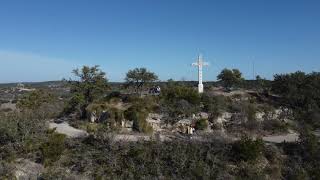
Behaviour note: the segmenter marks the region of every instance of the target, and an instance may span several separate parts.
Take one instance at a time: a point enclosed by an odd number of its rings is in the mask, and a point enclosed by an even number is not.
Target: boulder
[[[14,173],[17,180],[37,180],[41,173],[44,169],[43,165],[36,163],[33,162],[29,160],[25,159],[18,159],[15,166],[15,173]]]
[[[232,113],[224,112],[226,113],[224,113],[216,119],[216,122],[220,124],[222,124],[227,121],[231,121],[230,120],[232,116]]]
[[[209,114],[205,112],[202,112],[198,115],[200,115],[200,118],[204,119],[208,119],[209,118]]]
[[[146,120],[152,127],[154,131],[161,131],[161,120],[163,116],[159,114],[153,113],[149,113],[149,114]]]

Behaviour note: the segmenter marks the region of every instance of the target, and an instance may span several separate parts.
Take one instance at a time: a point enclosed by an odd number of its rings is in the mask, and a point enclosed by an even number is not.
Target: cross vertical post
[[[198,91],[199,93],[203,93],[203,66],[208,66],[208,63],[204,62],[201,53],[198,57],[198,59],[196,63],[192,63],[193,66],[197,66],[198,68]]]

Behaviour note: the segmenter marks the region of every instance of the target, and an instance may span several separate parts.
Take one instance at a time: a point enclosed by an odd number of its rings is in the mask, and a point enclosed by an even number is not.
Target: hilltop
[[[319,123],[319,73],[309,73],[297,72],[289,74],[275,75],[273,82],[258,77],[253,81],[244,80],[238,71],[222,70],[217,82],[204,82],[204,93],[198,93],[197,82],[175,81],[159,82],[156,74],[143,68],[137,68],[129,71],[123,83],[110,83],[98,66],[90,67],[86,66],[73,72],[79,78],[68,81],[54,81],[38,83],[21,83],[0,88],[0,125],[1,161],[0,165],[1,178],[15,177],[20,178],[34,178],[54,179],[58,178],[85,179],[113,178],[146,179],[160,178],[177,179],[190,178],[219,179],[223,178],[236,179],[289,179],[303,176],[317,177],[318,161],[314,161],[320,151],[318,135]]]

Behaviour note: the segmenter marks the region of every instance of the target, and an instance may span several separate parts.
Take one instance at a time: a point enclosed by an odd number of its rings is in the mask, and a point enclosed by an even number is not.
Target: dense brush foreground
[[[255,140],[245,137],[238,141],[232,143],[222,139],[211,137],[204,142],[192,141],[183,141],[179,140],[167,142],[149,141],[133,142],[129,143],[119,142],[114,142],[108,137],[96,137],[90,136],[83,139],[66,139],[63,135],[51,133],[44,137],[27,141],[20,145],[17,142],[8,144],[1,147],[1,157],[2,159],[0,168],[3,179],[10,179],[14,176],[13,171],[15,166],[14,161],[15,158],[24,158],[30,161],[43,164],[44,168],[41,173],[40,177],[44,179],[77,179],[81,178],[88,179],[301,179],[311,177],[316,180],[319,175],[319,148],[315,145],[316,141],[311,142],[307,140],[295,143],[284,143],[277,146],[269,145],[264,144],[261,140]],[[40,169],[34,169],[35,172]]]

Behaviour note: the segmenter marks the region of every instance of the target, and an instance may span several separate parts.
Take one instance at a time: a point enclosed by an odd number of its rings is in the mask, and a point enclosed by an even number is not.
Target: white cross
[[[192,63],[192,66],[197,66],[198,68],[198,91],[199,93],[203,93],[203,83],[202,83],[203,81],[202,76],[203,78],[202,72],[203,66],[207,66],[209,65],[208,63],[203,61],[203,60],[201,53],[198,57],[198,59],[196,63]]]

